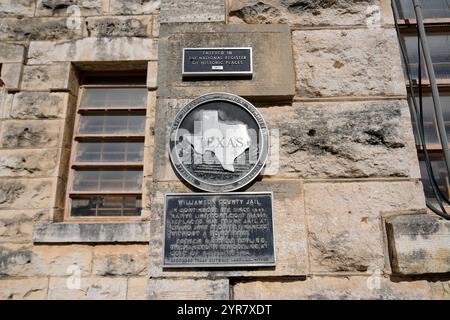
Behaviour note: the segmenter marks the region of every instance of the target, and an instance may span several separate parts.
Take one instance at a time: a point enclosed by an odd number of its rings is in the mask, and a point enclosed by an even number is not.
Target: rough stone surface
[[[44,219],[48,219],[48,214],[47,210],[0,210],[0,242],[8,242],[12,243],[27,242],[31,242],[32,236],[33,226],[36,222]]]
[[[163,0],[161,3],[161,15],[160,13],[161,23],[172,23],[195,22],[225,22],[226,20],[225,0],[186,0],[181,2],[177,0]]]
[[[103,276],[114,276],[121,275],[134,276],[146,274],[148,263],[148,246],[144,245],[114,245],[112,246],[98,246],[94,248],[94,252],[92,274]]]
[[[5,117],[13,119],[38,119],[42,120],[47,119],[52,119],[63,118],[65,117],[68,100],[68,93],[31,92],[20,92],[15,95],[13,101],[11,110],[6,113]]]
[[[11,16],[22,17],[26,16],[30,17],[34,15],[35,8],[36,4],[35,5],[35,0],[2,0],[0,3],[0,17],[6,17]]]
[[[58,172],[59,157],[59,153],[58,149],[29,149],[25,150],[0,150],[0,177],[48,177],[57,176]]]
[[[365,25],[372,27],[392,22],[391,11],[384,4],[385,1],[371,0],[341,0],[337,1],[333,0],[318,1],[292,0],[229,0],[229,23],[236,23],[261,24],[282,24],[287,23],[293,27],[308,26],[343,25]]]
[[[271,130],[279,130],[279,141],[271,141],[278,147],[280,152],[274,155],[279,157],[279,169],[276,175],[286,177],[319,178],[355,178],[378,177],[407,177],[420,178],[415,144],[411,128],[411,121],[408,107],[405,101],[384,100],[386,101],[343,102],[315,103],[295,103],[291,106],[282,107],[278,106],[259,109]]]
[[[24,67],[22,86],[22,90],[27,91],[47,91],[52,90],[76,92],[78,88],[71,64],[69,63],[56,63],[49,65],[40,65],[34,66],[28,65]]]
[[[28,64],[39,64],[62,61],[86,62],[105,61],[123,61],[146,60],[157,60],[157,40],[148,38],[128,37],[105,38],[89,37],[87,38],[61,43],[38,41],[31,42],[29,52]]]
[[[150,14],[154,14],[158,13],[161,5],[161,0],[145,0],[141,1],[127,0],[110,0],[110,13],[117,15],[133,15]],[[165,0],[162,1],[166,2]]]
[[[423,280],[413,281],[391,282],[388,278],[380,277],[354,276],[356,277],[313,277],[303,281],[259,281],[238,283],[233,287],[234,299],[241,300],[280,300],[284,299],[295,300],[326,300],[330,299],[335,300],[356,300],[360,299],[367,300],[391,300],[422,299],[427,300],[435,297],[429,283]]]
[[[148,64],[147,71],[147,87],[150,89],[156,89],[157,87],[157,75],[158,63],[154,61],[150,61]]]
[[[0,181],[0,209],[44,209],[53,207],[52,202],[55,196],[54,183],[54,179],[8,179],[2,178]]]
[[[244,191],[253,192],[258,192],[270,190],[274,192],[274,228],[276,264],[276,268],[253,268],[249,270],[236,268],[232,270],[194,270],[190,269],[180,270],[166,270],[162,268],[163,245],[163,221],[164,193],[169,192],[192,192],[180,183],[157,183],[153,189],[152,202],[152,219],[150,223],[150,267],[149,272],[151,277],[177,277],[181,278],[194,277],[212,277],[245,276],[249,277],[264,276],[300,276],[308,273],[306,233],[306,223],[304,214],[303,187],[301,181],[279,180],[269,180],[256,183]]]
[[[147,277],[131,277],[133,278],[128,278],[127,293],[127,300],[145,300],[147,299],[148,291],[148,281],[149,281]]]
[[[78,15],[83,16],[100,15],[108,13],[108,1],[100,0],[37,0],[36,11],[36,16],[69,16]],[[76,6],[80,11],[76,11],[72,6]]]
[[[18,44],[16,44],[4,43],[0,43],[0,63],[23,63],[25,46]]]
[[[396,35],[394,29],[374,29],[322,30],[293,31],[295,65],[297,74],[297,93],[300,98],[307,97],[312,98],[338,96],[406,95]]]
[[[424,214],[417,215],[402,215],[387,219],[386,226],[390,250],[392,267],[393,271],[402,274],[417,274],[446,273],[450,272],[450,222],[437,217]]]
[[[33,232],[33,241],[36,243],[85,243],[89,242],[96,243],[137,242],[149,242],[149,224],[145,222],[107,223],[56,223],[36,223]],[[1,198],[0,200],[0,208],[1,206]]]
[[[125,17],[90,17],[85,20],[87,36],[90,37],[151,37],[152,31],[152,16],[129,16]]]
[[[148,285],[149,293],[148,298],[151,300],[162,300],[166,299],[181,300],[229,300],[229,283],[228,279],[207,280],[203,279],[196,280],[190,279],[163,279],[151,278]]]
[[[367,182],[363,183],[350,182],[346,183],[305,183],[305,202],[308,227],[310,263],[312,272],[366,272],[371,269],[384,269],[384,258],[381,222],[381,214],[388,211],[421,209],[425,208],[422,186],[419,182]]]
[[[26,17],[21,19],[13,18],[5,18],[1,20],[0,27],[0,41],[14,41],[37,40],[67,40],[81,37],[82,33],[81,23],[79,28],[75,28],[71,26],[70,21],[66,18],[35,18]]]
[[[62,278],[52,277],[49,282],[48,299],[55,300],[125,300],[127,291],[127,278],[109,277],[82,277],[80,289],[67,289],[67,277]]]
[[[4,82],[5,86],[5,88],[9,91],[16,91],[20,90],[20,84],[22,76],[23,68],[23,64],[21,63],[3,63],[1,69],[1,73],[0,78]]]
[[[181,24],[173,25],[162,25],[159,45],[160,49],[159,56],[164,58],[159,60],[158,73],[158,96],[162,98],[177,98],[193,97],[212,92],[231,92],[235,94],[256,99],[278,99],[276,101],[291,100],[295,93],[295,78],[291,45],[291,34],[289,28],[285,25],[241,25]],[[236,47],[236,43],[243,47],[253,47],[253,63],[254,73],[252,79],[237,80],[220,80],[208,79],[208,81],[184,81],[180,71],[182,67],[182,48],[191,47]],[[226,33],[226,38],[222,35]]]
[[[14,279],[0,279],[0,300],[22,300],[26,299],[35,300],[42,300],[47,298],[48,277],[42,278],[32,278]]]
[[[57,143],[61,140],[60,132],[63,123],[59,120],[30,120],[26,121],[18,120],[13,120],[9,121],[4,121],[0,141],[0,146],[3,148],[27,148],[46,147],[48,148],[62,146]]]

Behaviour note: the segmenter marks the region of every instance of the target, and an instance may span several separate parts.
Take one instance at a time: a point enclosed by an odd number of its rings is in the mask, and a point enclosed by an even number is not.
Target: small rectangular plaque
[[[183,48],[182,75],[186,77],[195,76],[251,76],[253,73],[252,48],[248,47],[242,48]]]
[[[164,256],[163,267],[170,268],[211,267],[262,266],[275,266],[273,211],[273,193],[269,192],[259,193],[170,193],[165,196]]]

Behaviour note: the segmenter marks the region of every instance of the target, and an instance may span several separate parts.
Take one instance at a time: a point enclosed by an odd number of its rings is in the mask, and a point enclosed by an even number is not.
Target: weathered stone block
[[[5,118],[18,119],[50,119],[65,118],[69,96],[68,93],[31,92],[20,92],[15,95],[13,101],[11,110],[5,114]]]
[[[373,300],[377,299],[386,300],[404,300],[409,299],[413,300],[420,299],[428,300],[433,298],[433,293],[427,281],[415,281],[393,282],[381,275],[374,277],[361,276],[345,277],[313,277],[309,278],[304,281],[259,281],[238,283],[233,287],[234,299],[241,300],[280,300],[284,299],[291,300],[326,300],[330,299],[335,300]]]
[[[22,300],[26,299],[35,300],[44,300],[47,296],[48,278],[36,278],[32,278],[14,279],[0,279],[0,300]]]
[[[149,234],[149,225],[147,222],[101,223],[76,223],[72,222],[68,223],[46,223],[43,222],[35,224],[33,232],[33,241],[37,243],[111,243],[126,242],[130,243],[137,242],[148,242],[150,237]],[[1,206],[1,197],[0,199],[0,208]]]
[[[0,17],[6,17],[10,16],[21,17],[31,17],[34,15],[35,7],[36,7],[35,0],[2,0],[0,3]]]
[[[149,300],[162,300],[166,299],[179,300],[229,300],[229,280],[227,279],[208,280],[204,279],[195,280],[191,279],[154,279],[150,278],[148,287],[149,291]]]
[[[51,40],[66,40],[78,38],[82,37],[82,21],[74,24],[74,20],[69,20],[72,18],[48,18],[26,17],[21,19],[13,18],[2,18],[0,24],[0,41],[7,41],[44,40],[48,41]]]
[[[149,281],[147,277],[131,277],[133,278],[128,278],[127,293],[127,300],[145,300],[147,299],[148,291],[148,281]]]
[[[0,88],[0,119],[6,118],[11,108],[13,102],[14,94],[12,93],[8,94],[7,90],[3,87],[4,88]],[[0,122],[0,130],[1,132],[1,128],[2,122]]]
[[[66,63],[56,63],[48,65],[36,65],[38,66],[28,65],[24,67],[22,86],[22,90],[27,91],[69,91],[75,94],[78,89],[78,84],[74,69],[70,62]]]
[[[123,275],[134,276],[146,274],[148,263],[148,246],[144,245],[115,245],[111,246],[98,246],[94,247],[92,274],[103,276],[112,276]]]
[[[80,289],[69,289],[67,285],[68,281],[67,277],[61,278],[55,278],[51,277],[49,282],[48,299],[55,300],[113,300],[125,300],[127,292],[127,278],[109,277],[81,277]]]
[[[398,42],[395,30],[391,29],[379,28],[375,29],[320,30],[293,31],[295,65],[297,76],[297,95],[302,98],[307,97],[312,98],[338,96],[355,96],[404,95],[406,94],[398,47]]]
[[[175,0],[165,0],[161,2],[161,13],[160,15],[161,23],[178,23],[201,22],[226,22],[225,1],[223,0],[187,0],[182,2]]]
[[[36,11],[36,16],[76,16],[78,15],[83,16],[102,15],[108,13],[108,6],[109,2],[102,0],[37,0]]]
[[[135,16],[119,17],[87,17],[85,22],[87,35],[89,37],[152,37],[152,16]]]
[[[19,91],[22,77],[23,68],[23,64],[21,63],[6,63],[2,65],[0,78],[4,82],[6,90],[9,91]]]
[[[0,63],[23,63],[25,51],[25,49],[24,45],[16,44],[4,43],[0,43]]]
[[[387,219],[386,224],[386,228],[391,258],[391,264],[394,272],[404,274],[419,274],[442,273],[450,272],[450,222],[437,217],[424,214],[419,214],[415,215],[405,215],[395,216]]]
[[[235,268],[231,270],[216,269],[207,271],[203,270],[182,269],[182,270],[162,269],[163,243],[163,223],[164,195],[168,192],[192,192],[181,183],[156,183],[153,189],[152,202],[152,219],[150,223],[150,263],[149,272],[151,277],[221,277],[244,276],[252,277],[263,276],[298,276],[307,274],[308,270],[306,234],[306,223],[304,214],[303,187],[300,181],[274,179],[260,182],[253,185],[245,191],[253,192],[274,191],[274,215],[274,229],[276,264],[276,268],[253,268],[249,270]]]
[[[210,24],[167,24],[161,26],[158,77],[158,97],[165,98],[177,98],[196,97],[200,95],[216,91],[223,92],[231,92],[235,94],[256,99],[264,99],[291,100],[295,93],[295,78],[291,44],[291,35],[288,25],[232,25]],[[182,49],[188,47],[236,47],[236,43],[243,47],[253,47],[253,61],[254,73],[251,79],[232,80],[184,81],[181,73],[182,67]]]
[[[421,209],[425,208],[422,186],[420,182],[358,182],[338,183],[305,183],[305,204],[308,223],[310,263],[312,272],[366,272],[370,269],[383,269],[385,260],[383,251],[384,247],[381,226],[381,212],[397,210]]]
[[[49,215],[48,210],[0,210],[0,242],[9,242],[13,243],[26,242],[31,242],[32,237],[33,225],[37,221],[48,219]]]
[[[25,150],[1,150],[0,155],[0,177],[25,177],[29,178],[40,177],[56,177],[58,173],[58,161],[60,158],[60,153],[58,149],[27,149]]]
[[[61,43],[38,41],[34,41],[30,43],[28,64],[42,64],[49,63],[53,61],[96,62],[101,61],[116,61],[157,60],[157,42],[155,39],[132,37],[103,38],[91,37],[83,39]]]
[[[229,23],[267,24],[288,23],[293,27],[335,25],[366,25],[370,27],[375,27],[388,23],[392,23],[391,13],[388,7],[384,5],[385,0],[366,0],[356,1],[352,0],[336,1],[332,0],[324,1],[284,0],[229,0]]]
[[[55,179],[6,179],[2,178],[0,181],[0,209],[45,209],[52,208],[53,206],[52,200],[54,200],[55,195]]]
[[[60,120],[29,120],[25,121],[21,120],[9,120],[4,121],[0,140],[0,146],[4,148],[28,148],[45,147],[49,148],[54,147],[63,147],[59,142],[62,140],[61,133],[61,128],[64,123]]]
[[[110,13],[116,15],[130,15],[153,14],[158,14],[161,4],[161,0],[148,0],[144,1],[122,0],[110,0]]]
[[[282,107],[278,106],[263,108],[259,109],[266,121],[270,130],[279,130],[279,141],[271,140],[280,150],[274,156],[279,157],[279,167],[276,176],[287,177],[318,178],[354,178],[377,177],[405,177],[420,178],[420,174],[408,106],[405,101],[386,100],[385,101],[308,103],[295,103],[291,106]]]
[[[158,63],[155,61],[151,61],[148,63],[147,72],[147,88],[152,89],[156,89],[157,87],[157,73]]]

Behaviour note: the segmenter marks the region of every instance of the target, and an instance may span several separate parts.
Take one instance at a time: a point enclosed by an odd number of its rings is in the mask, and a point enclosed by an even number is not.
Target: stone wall
[[[211,0],[160,1],[154,0],[7,0],[0,3],[0,52],[1,78],[5,84],[0,94],[0,299],[267,299],[450,299],[448,224],[426,213],[397,43],[389,1]],[[277,265],[275,269],[195,270],[168,271],[162,268],[163,202],[165,192],[191,192],[172,171],[167,154],[167,129],[177,111],[190,99],[218,88],[243,95],[257,106],[272,130],[278,130],[279,144],[268,161],[276,164],[246,191],[275,191],[274,211]],[[62,223],[66,177],[79,75],[86,71],[132,70],[147,69],[148,102],[142,222],[119,225]],[[260,61],[253,80],[245,82],[181,82],[176,66],[181,61],[176,49],[182,44],[225,41],[222,32],[227,32],[230,46],[246,41],[263,51],[278,50],[274,55],[284,60],[269,67]],[[80,289],[70,289],[78,271],[81,277]]]

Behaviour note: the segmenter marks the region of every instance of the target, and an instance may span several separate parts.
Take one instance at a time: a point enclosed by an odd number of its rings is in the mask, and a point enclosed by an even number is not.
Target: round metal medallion
[[[205,191],[216,192],[224,192],[237,190],[248,184],[258,176],[266,162],[268,153],[268,131],[266,123],[259,112],[251,103],[240,97],[229,93],[211,93],[199,97],[189,103],[178,112],[172,125],[170,135],[170,156],[173,166],[181,177],[192,186]]]

